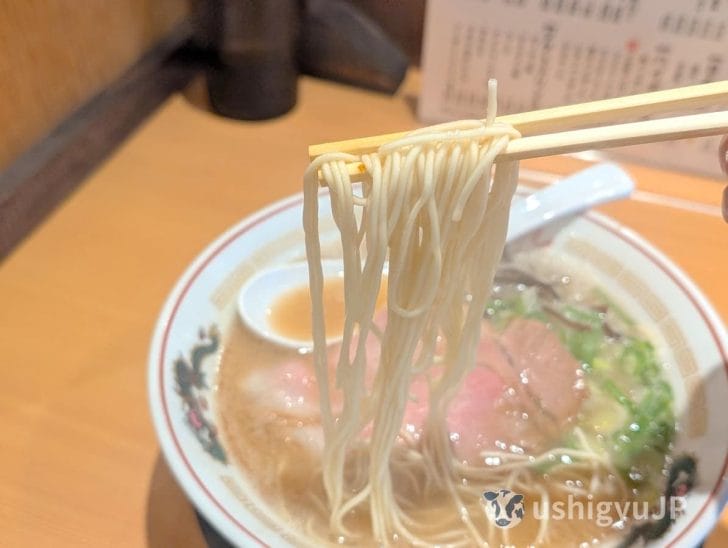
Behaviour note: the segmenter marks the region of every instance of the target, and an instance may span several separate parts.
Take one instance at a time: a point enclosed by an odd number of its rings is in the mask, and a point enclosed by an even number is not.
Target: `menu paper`
[[[498,110],[500,114],[512,113],[728,79],[728,64],[725,53],[728,42],[728,0],[428,0],[423,51],[422,90],[418,106],[419,117],[426,122],[485,117],[488,78],[498,79]],[[719,177],[718,150],[719,136],[619,148],[617,154],[670,168],[682,169]]]

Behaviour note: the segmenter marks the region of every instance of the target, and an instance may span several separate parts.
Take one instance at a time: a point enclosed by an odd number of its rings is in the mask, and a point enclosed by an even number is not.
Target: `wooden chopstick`
[[[716,82],[597,101],[573,105],[502,116],[495,119],[513,125],[524,137],[548,132],[572,130],[604,123],[637,118],[669,112],[682,111],[723,104],[728,104],[728,81]],[[394,133],[313,145],[309,146],[309,155],[311,159],[328,152],[338,151],[359,154],[374,152],[383,144],[403,137],[407,132]],[[680,137],[664,137],[667,139]]]
[[[522,159],[588,150],[640,144],[652,142],[700,137],[728,133],[728,111],[721,111],[606,126],[526,137],[512,140],[504,152],[497,159]]]
[[[720,111],[681,116],[561,132],[520,138],[510,141],[505,151],[498,156],[497,161],[506,159],[515,160],[589,150],[648,143],[652,142],[708,136],[728,133],[728,111]],[[347,164],[348,173],[356,178],[362,175],[366,170],[360,161]]]

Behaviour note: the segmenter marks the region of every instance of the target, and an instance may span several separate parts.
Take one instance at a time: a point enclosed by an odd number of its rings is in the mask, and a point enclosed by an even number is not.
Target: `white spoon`
[[[629,196],[635,186],[627,173],[614,164],[605,163],[593,166],[568,177],[546,188],[521,199],[514,199],[510,213],[507,243],[512,243],[524,236],[558,221],[565,220],[597,205]],[[271,322],[271,311],[277,300],[286,292],[308,285],[308,268],[306,263],[300,262],[275,267],[261,271],[246,281],[238,295],[238,312],[244,324],[259,336],[280,346],[297,349],[303,352],[310,350],[313,342],[309,339],[303,340],[292,338],[280,333]],[[325,278],[343,277],[343,266],[340,260],[324,260],[323,271]],[[340,336],[327,339],[328,344],[333,344],[341,340]]]
[[[602,163],[580,171],[524,198],[514,199],[511,207],[506,242],[511,243],[525,235],[560,220],[575,216],[584,211],[604,203],[628,197],[634,189],[634,183],[628,174],[616,164]]]
[[[302,340],[287,336],[276,329],[272,321],[272,311],[278,299],[293,289],[308,285],[309,281],[308,272],[308,266],[306,262],[299,262],[279,266],[263,270],[257,273],[245,282],[238,294],[238,312],[245,325],[258,335],[278,345],[304,351],[312,347],[311,338]],[[341,260],[324,260],[322,263],[324,279],[343,278],[343,264]],[[328,344],[332,344],[341,340],[341,336],[327,339]]]

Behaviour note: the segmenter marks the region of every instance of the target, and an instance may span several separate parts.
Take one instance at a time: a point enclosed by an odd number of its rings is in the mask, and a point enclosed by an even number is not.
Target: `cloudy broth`
[[[218,413],[224,443],[234,462],[252,482],[265,500],[284,520],[311,537],[311,544],[374,546],[378,544],[371,536],[369,517],[364,507],[353,510],[345,522],[354,535],[347,537],[333,537],[328,531],[328,518],[319,466],[322,437],[319,422],[300,410],[316,406],[313,370],[310,355],[279,348],[254,336],[238,322],[233,322],[226,334],[218,380]],[[655,484],[629,485],[626,492],[616,473],[601,478],[598,494],[588,492],[593,480],[591,468],[581,465],[565,466],[564,461],[531,467],[512,487],[515,492],[526,486],[524,521],[507,530],[495,527],[486,515],[483,491],[505,487],[500,479],[463,483],[461,499],[473,525],[482,537],[493,544],[530,545],[539,534],[544,513],[553,514],[553,508],[576,509],[572,519],[549,519],[547,546],[578,546],[583,543],[595,543],[614,536],[620,530],[603,524],[618,522],[615,510],[598,503],[616,500],[646,500],[653,507]],[[420,469],[393,468],[393,486],[408,515],[418,522],[445,532],[465,530],[450,495],[434,487],[424,488],[425,478]],[[623,420],[620,409],[601,392],[602,375],[631,394],[633,378],[620,373],[592,373],[585,367],[587,381],[595,384],[577,416],[570,420],[562,435],[539,454],[549,454],[553,447],[554,462],[564,457],[559,452],[576,425],[595,446],[605,441],[606,431],[601,422],[613,420],[616,433]],[[528,308],[535,295],[528,295],[520,283],[502,283],[486,314],[490,326],[500,333],[517,318],[526,317],[543,323],[559,333],[565,345],[580,352],[576,334],[553,325],[554,321],[538,317],[546,307]],[[267,378],[277,368],[281,368],[280,379],[300,369],[309,371],[289,408],[271,408],[270,402],[281,388]],[[289,333],[301,333],[310,328],[310,317],[294,305],[284,320]],[[662,474],[664,452],[640,456],[642,466],[656,477]],[[620,350],[614,341],[606,339],[593,361],[602,368],[605,357]],[[468,464],[487,469],[495,464],[485,462]],[[396,545],[408,545],[407,539],[388,539]],[[296,302],[308,294],[287,295]],[[541,505],[546,496],[550,503],[548,509]],[[503,421],[512,409],[503,408]],[[562,313],[571,314],[568,301]],[[399,444],[395,451],[406,451],[405,445]]]

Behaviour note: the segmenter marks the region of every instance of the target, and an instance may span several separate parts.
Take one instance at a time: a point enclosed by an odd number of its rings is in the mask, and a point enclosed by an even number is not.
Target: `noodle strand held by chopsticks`
[[[393,483],[394,449],[402,424],[413,374],[432,370],[438,345],[438,374],[432,376],[429,399],[430,405],[420,449],[428,486],[449,495],[468,542],[486,542],[471,521],[457,488],[458,479],[446,424],[447,408],[474,362],[482,317],[505,241],[510,203],[517,181],[518,163],[494,161],[518,133],[510,126],[495,123],[495,82],[490,85],[486,121],[471,120],[424,128],[360,158],[338,153],[322,155],[309,166],[305,176],[304,222],[313,314],[314,360],[325,440],[321,473],[330,511],[330,527],[333,534],[351,535],[344,522],[349,511],[362,506],[368,510],[374,539],[388,545],[395,535],[417,545],[437,540],[425,535],[398,501]],[[332,412],[323,309],[323,280],[318,225],[319,172],[329,189],[333,216],[342,238],[346,315],[341,349],[336,366],[334,386],[343,394],[343,409],[337,418]],[[371,388],[364,382],[367,362],[366,340],[371,330],[384,267],[388,259],[387,324],[380,337],[381,353]],[[361,160],[366,170],[361,196],[356,196],[344,162]],[[360,474],[346,474],[348,468],[367,471],[362,482]],[[355,209],[362,205],[364,213],[358,221]],[[362,432],[371,424],[368,442]]]

